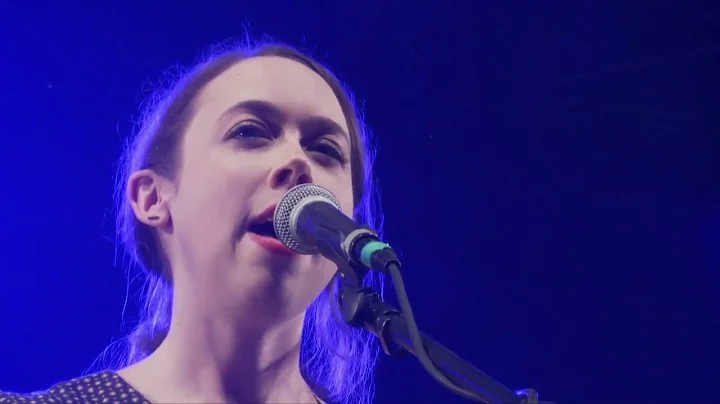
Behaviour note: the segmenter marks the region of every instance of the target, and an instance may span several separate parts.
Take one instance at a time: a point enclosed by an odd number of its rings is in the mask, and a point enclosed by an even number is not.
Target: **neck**
[[[251,312],[244,315],[205,312],[202,305],[182,299],[174,299],[190,303],[184,306],[174,305],[172,324],[167,338],[154,353],[144,360],[119,373],[151,401],[156,402],[295,403],[316,403],[315,399],[299,368],[300,345],[304,316],[304,312],[282,322],[270,324],[257,324],[257,316]]]

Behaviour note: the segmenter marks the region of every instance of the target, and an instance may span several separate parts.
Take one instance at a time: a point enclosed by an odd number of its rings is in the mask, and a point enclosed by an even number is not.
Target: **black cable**
[[[408,331],[413,344],[416,356],[426,371],[437,381],[456,394],[468,399],[485,403],[489,403],[491,401],[456,385],[454,382],[449,379],[438,369],[430,358],[423,344],[421,335],[415,320],[398,263],[390,262],[387,266],[387,270],[391,276],[401,309],[404,318],[407,324]]]

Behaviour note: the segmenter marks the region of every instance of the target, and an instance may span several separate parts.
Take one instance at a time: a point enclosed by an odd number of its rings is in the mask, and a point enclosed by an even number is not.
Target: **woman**
[[[337,268],[324,257],[293,254],[267,233],[267,224],[278,201],[293,185],[314,182],[335,193],[345,213],[373,227],[371,165],[364,127],[350,96],[328,70],[291,47],[267,44],[247,49],[223,50],[195,68],[161,96],[154,96],[134,141],[129,144],[118,178],[118,228],[127,251],[147,275],[143,321],[129,337],[126,358],[118,371],[105,371],[57,385],[47,391],[24,396],[0,394],[0,401],[74,402],[293,403],[339,402],[366,403],[372,400],[372,375],[377,353],[372,335],[344,324],[336,312]],[[372,286],[378,279],[366,279]]]

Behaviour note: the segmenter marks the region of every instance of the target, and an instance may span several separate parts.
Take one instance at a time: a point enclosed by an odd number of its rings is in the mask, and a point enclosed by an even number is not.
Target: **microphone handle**
[[[399,263],[396,255],[389,245],[381,241],[375,232],[358,224],[344,214],[329,202],[319,199],[305,204],[299,210],[294,221],[294,230],[298,238],[309,244],[317,246],[321,254],[338,265],[341,271],[347,272],[347,268],[353,268],[352,273],[346,274],[362,280],[367,270],[372,269],[387,273],[388,264]]]

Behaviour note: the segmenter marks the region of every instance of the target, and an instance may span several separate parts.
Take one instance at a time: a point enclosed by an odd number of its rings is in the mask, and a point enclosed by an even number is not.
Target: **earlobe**
[[[137,219],[141,222],[149,226],[158,228],[166,226],[170,223],[170,215],[168,207],[168,202],[161,191],[162,178],[151,170],[145,169],[133,173],[129,178],[127,186],[127,196]]]

